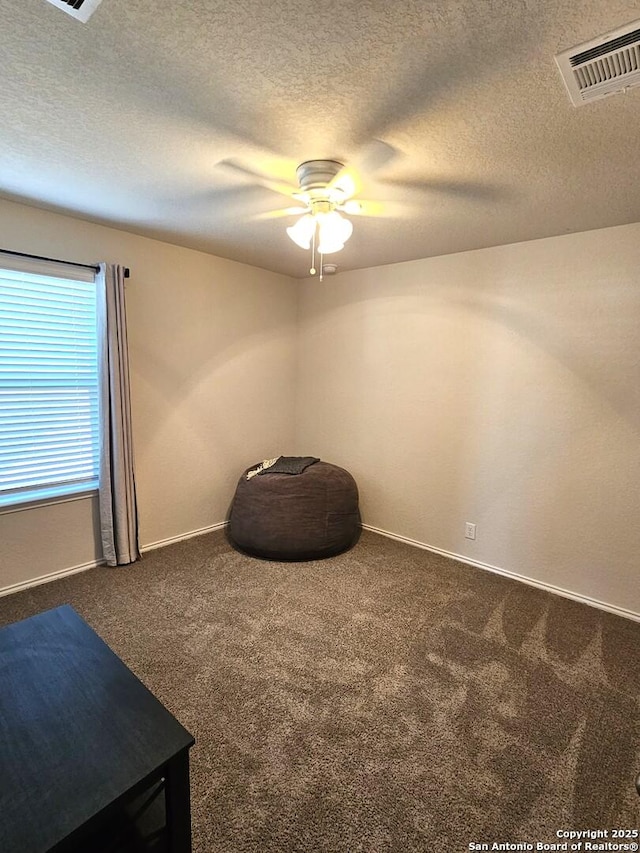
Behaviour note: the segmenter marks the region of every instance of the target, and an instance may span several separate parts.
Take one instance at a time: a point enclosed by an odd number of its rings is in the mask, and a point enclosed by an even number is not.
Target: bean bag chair
[[[315,460],[299,473],[280,473],[278,469],[288,470],[287,465],[273,465],[274,470],[266,468],[247,480],[247,475],[254,472],[257,466],[247,469],[240,478],[231,507],[228,532],[232,544],[243,552],[270,560],[300,561],[326,558],[348,550],[357,540],[361,527],[357,485],[349,472],[333,464]],[[312,459],[314,457],[280,457],[279,460]]]

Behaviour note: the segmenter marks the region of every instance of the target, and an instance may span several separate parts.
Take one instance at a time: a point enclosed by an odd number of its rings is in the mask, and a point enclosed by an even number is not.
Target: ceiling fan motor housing
[[[337,161],[331,160],[311,160],[304,162],[297,167],[296,174],[299,183],[300,189],[304,192],[320,189],[325,189],[338,172],[343,168],[343,164]]]

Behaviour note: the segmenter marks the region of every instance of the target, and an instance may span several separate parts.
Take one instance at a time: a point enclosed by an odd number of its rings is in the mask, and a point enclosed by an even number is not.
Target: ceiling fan
[[[221,164],[273,191],[298,201],[298,206],[289,207],[260,214],[256,218],[266,219],[297,215],[299,219],[285,230],[292,241],[305,250],[311,250],[310,275],[316,275],[316,253],[319,257],[319,274],[322,281],[324,270],[324,256],[341,250],[353,231],[353,226],[348,216],[355,215],[375,216],[384,215],[384,208],[381,203],[354,199],[361,188],[361,175],[379,170],[396,156],[396,150],[380,140],[376,140],[368,146],[347,166],[337,160],[325,159],[309,160],[302,163],[295,169],[299,187],[282,181],[276,180],[228,160]]]

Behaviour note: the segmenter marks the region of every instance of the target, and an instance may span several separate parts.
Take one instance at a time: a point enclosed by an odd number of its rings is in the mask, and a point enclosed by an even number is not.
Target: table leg
[[[185,749],[171,760],[167,765],[165,777],[165,794],[167,831],[170,853],[192,853],[191,836],[190,792],[189,773],[189,751]]]

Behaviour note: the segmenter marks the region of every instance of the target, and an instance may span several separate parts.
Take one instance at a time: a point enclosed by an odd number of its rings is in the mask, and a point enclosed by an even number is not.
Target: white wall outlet
[[[465,522],[465,536],[467,539],[476,540],[476,523]]]

